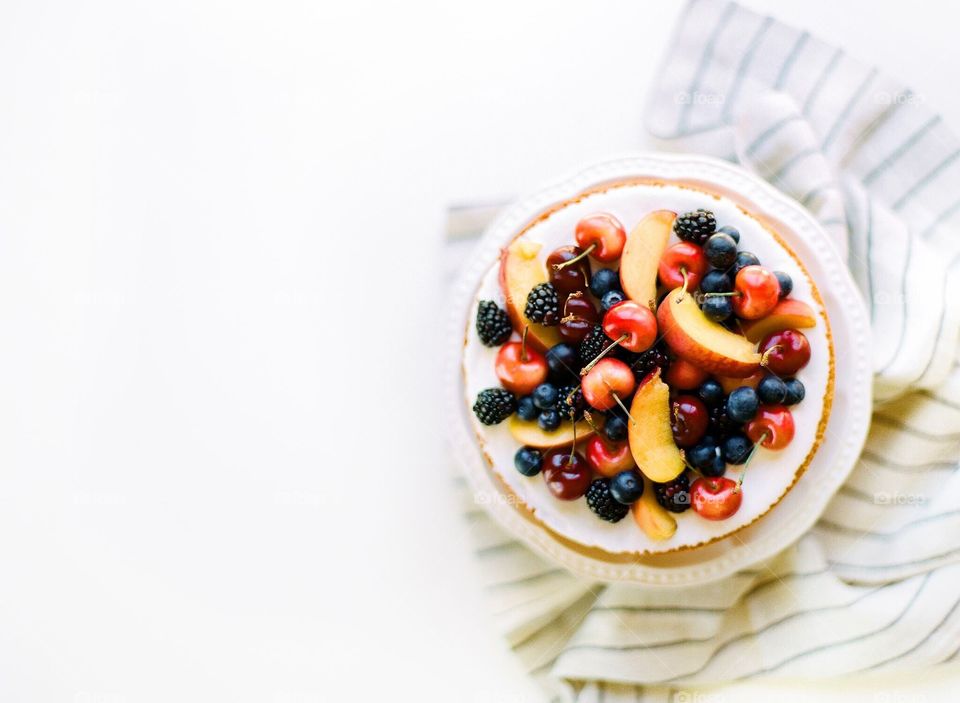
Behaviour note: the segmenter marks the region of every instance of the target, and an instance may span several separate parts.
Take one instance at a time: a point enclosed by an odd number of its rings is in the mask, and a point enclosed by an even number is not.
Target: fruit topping
[[[739,230],[734,227],[730,226],[723,226],[719,228],[718,227],[717,232],[726,234],[730,236],[738,244],[740,240],[740,234]]]
[[[697,390],[697,394],[707,407],[712,408],[719,406],[725,401],[725,392],[720,383],[713,379],[707,379],[701,384]]]
[[[603,433],[610,441],[617,442],[627,439],[628,433],[627,421],[619,415],[610,413],[603,428]]]
[[[745,463],[749,457],[753,446],[750,440],[744,434],[736,433],[726,438],[723,442],[721,449],[724,460],[729,464],[739,465]]]
[[[785,399],[782,403],[789,406],[797,404],[803,400],[805,396],[805,389],[802,382],[795,378],[791,378],[784,381],[787,390]]]
[[[512,326],[507,312],[502,309],[492,300],[486,300],[479,303],[476,321],[476,329],[481,342],[486,346],[491,347],[503,344],[509,339],[512,333]]]
[[[705,274],[700,283],[700,289],[702,293],[726,293],[733,291],[733,286],[731,277],[723,271],[711,270]]]
[[[562,418],[559,412],[554,408],[543,410],[542,409],[537,419],[537,423],[541,429],[547,432],[551,432],[557,430],[562,422]]]
[[[520,397],[517,401],[517,416],[523,420],[532,421],[536,420],[541,410],[534,404],[532,396],[528,395]]]
[[[583,255],[583,250],[575,246],[562,246],[552,252],[546,259],[546,264],[548,280],[554,287],[560,297],[565,297],[577,292],[582,293],[587,290],[591,276],[591,268],[589,258]],[[565,265],[571,261],[570,265]]]
[[[704,253],[710,265],[717,269],[728,269],[735,261],[737,253],[737,243],[729,234],[718,232],[710,236],[706,241],[704,245]]]
[[[619,270],[621,288],[629,297],[642,305],[655,306],[659,262],[667,246],[676,217],[676,213],[665,210],[649,213],[631,232],[624,247]]]
[[[601,299],[601,312],[605,314],[607,312],[613,307],[627,299],[623,292],[616,290],[612,290],[605,293]]]
[[[577,244],[600,262],[610,262],[620,258],[623,251],[626,239],[626,233],[624,227],[613,215],[606,213],[599,213],[582,219],[576,226],[575,237]]]
[[[773,271],[775,277],[776,277],[780,287],[780,297],[785,298],[791,294],[793,287],[793,281],[789,274],[782,271]]]
[[[638,383],[655,370],[658,369],[663,373],[670,367],[671,363],[667,354],[659,344],[638,355],[628,362],[638,382]]]
[[[655,316],[648,307],[639,304],[631,300],[626,300],[612,307],[604,316],[602,325],[605,334],[610,338],[618,342],[620,346],[632,352],[644,352],[652,346],[657,337],[657,324]]]
[[[549,372],[550,380],[560,383],[578,381],[581,364],[578,348],[572,343],[565,342],[553,346],[547,352],[545,356]]]
[[[719,440],[725,439],[732,434],[741,431],[741,425],[732,420],[727,413],[726,408],[726,399],[725,397],[717,407],[710,408],[709,412],[710,420],[708,428],[708,433],[714,436]]]
[[[722,296],[705,296],[701,308],[705,316],[712,321],[720,323],[728,320],[734,315],[734,308],[730,298]]]
[[[592,328],[599,318],[596,308],[591,300],[582,293],[576,291],[568,296],[563,306],[562,315],[559,325],[560,336],[568,342],[579,343]]]
[[[506,303],[506,308],[515,329],[522,332],[525,328],[529,327],[528,345],[543,352],[562,340],[556,327],[543,326],[527,319],[524,315],[524,308],[529,294],[536,285],[547,281],[547,274],[544,266],[537,257],[542,245],[520,238],[502,251],[499,275],[500,286]]]
[[[716,220],[713,213],[704,209],[699,209],[693,212],[686,213],[677,218],[673,228],[679,239],[699,245],[704,243],[716,230]]]
[[[540,472],[542,464],[542,452],[538,449],[524,446],[517,451],[514,458],[514,465],[518,472],[525,476],[534,476]]]
[[[480,422],[486,425],[494,425],[500,423],[516,411],[516,401],[512,393],[502,388],[490,388],[480,391],[473,406],[473,410]]]
[[[706,407],[700,399],[691,395],[681,395],[673,398],[671,413],[671,424],[674,440],[678,447],[685,448],[690,447],[699,442],[706,432],[709,421],[709,415]]]
[[[650,540],[661,541],[671,538],[676,531],[677,527],[676,518],[659,503],[654,490],[645,489],[640,498],[632,507],[632,513],[635,522]]]
[[[637,471],[633,469],[629,469],[620,472],[611,479],[610,486],[610,491],[615,500],[625,505],[630,505],[636,502],[642,495],[644,491],[644,481],[642,475]]]
[[[626,516],[629,511],[629,506],[615,500],[610,491],[610,478],[598,478],[592,481],[585,495],[588,507],[601,519],[612,523],[618,522]]]
[[[758,342],[771,333],[787,329],[809,328],[816,326],[816,316],[812,308],[804,302],[793,299],[788,299],[779,301],[766,316],[758,320],[743,323],[743,333],[751,342]]]
[[[788,408],[782,405],[765,405],[760,408],[757,417],[748,423],[745,427],[746,434],[751,441],[759,444],[768,449],[777,450],[787,447],[796,432],[792,414]]]
[[[553,326],[559,324],[561,318],[559,300],[557,292],[550,282],[538,284],[532,288],[527,298],[524,313],[528,320],[548,326]]]
[[[602,268],[593,273],[589,286],[590,292],[598,299],[611,290],[621,290],[620,283],[620,276],[619,272],[608,268]]]
[[[579,346],[579,352],[581,363],[585,365],[591,362],[613,343],[613,340],[605,335],[602,325],[597,324],[587,334]]]
[[[610,358],[603,358],[598,361],[582,379],[583,395],[589,405],[598,410],[608,410],[616,405],[633,392],[636,384],[632,371],[625,363],[619,360]]]
[[[661,257],[658,268],[658,278],[663,285],[668,288],[685,287],[689,290],[693,290],[698,287],[703,276],[707,272],[708,262],[701,247],[687,242],[679,242],[667,248]]]
[[[724,474],[726,469],[726,463],[724,460],[719,446],[705,437],[704,440],[687,451],[686,455],[691,464],[705,476],[712,477],[720,476]]]
[[[770,313],[778,302],[780,293],[779,284],[775,276],[767,269],[758,265],[750,265],[740,269],[736,275],[734,284],[735,294],[731,298],[734,311],[738,317],[748,320],[754,320],[764,317]]]
[[[756,388],[757,394],[761,403],[766,404],[783,404],[787,396],[787,387],[785,382],[777,376],[771,375],[765,375]]]
[[[585,455],[588,462],[594,471],[604,476],[612,477],[627,469],[633,468],[635,464],[628,443],[624,441],[618,442],[612,442],[595,434],[586,443]]]
[[[789,329],[773,333],[764,338],[759,347],[762,357],[762,365],[775,374],[782,376],[791,376],[808,364],[811,354],[810,345],[805,335],[797,330]]]
[[[672,480],[684,470],[684,459],[674,441],[671,423],[671,410],[669,396],[669,387],[661,380],[659,370],[656,370],[641,383],[634,396],[630,410],[632,421],[628,419],[628,434],[631,451],[641,472],[653,481],[663,482]]]
[[[726,408],[727,414],[732,421],[742,424],[750,421],[756,416],[760,403],[758,395],[756,391],[749,387],[745,386],[736,389],[729,395],[726,401]]]
[[[582,391],[579,385],[562,386],[558,390],[558,396],[555,408],[564,420],[581,419],[586,406]]]
[[[672,362],[667,370],[664,374],[664,379],[672,388],[682,390],[693,390],[702,384],[708,377],[708,373],[694,364],[682,358]]]
[[[507,422],[507,426],[513,438],[519,444],[539,448],[548,448],[565,446],[569,447],[574,440],[574,424],[568,421],[563,421],[557,429],[549,431],[542,429],[539,425],[537,420],[529,421],[514,415]],[[577,441],[588,438],[595,431],[586,421],[578,421],[576,425],[575,433]]]
[[[725,477],[703,477],[695,480],[690,488],[690,501],[695,512],[702,517],[709,520],[724,520],[736,513],[742,502],[743,495],[737,482]]]
[[[514,393],[525,395],[531,393],[536,386],[546,380],[548,373],[548,364],[546,358],[539,352],[526,346],[525,341],[519,342],[510,342],[502,346],[497,354],[495,364],[495,372],[503,387]]]
[[[673,479],[667,482],[660,483],[654,482],[653,487],[657,502],[671,512],[680,513],[690,508],[690,482],[688,474],[685,470]]]
[[[554,448],[546,453],[543,459],[542,474],[548,489],[555,497],[561,500],[575,500],[584,495],[590,483],[591,475],[590,469],[585,460],[579,453],[572,452],[565,448]]]

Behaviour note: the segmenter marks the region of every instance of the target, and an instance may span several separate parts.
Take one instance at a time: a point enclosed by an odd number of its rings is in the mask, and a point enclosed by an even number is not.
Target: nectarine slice
[[[534,286],[548,281],[545,265],[537,258],[543,245],[520,238],[516,240],[507,247],[502,250],[499,277],[500,284],[506,303],[506,309],[514,328],[521,334],[525,326],[529,326],[527,342],[540,351],[545,352],[551,347],[563,341],[557,327],[548,327],[528,320],[524,314],[528,294]]]
[[[634,396],[630,410],[632,421],[628,421],[628,438],[631,451],[640,471],[651,480],[657,482],[667,482],[679,475],[685,468],[684,459],[674,441],[670,420],[670,408],[669,387],[661,380],[659,368],[644,379]]]
[[[768,315],[760,319],[744,323],[742,327],[745,336],[751,341],[757,343],[771,333],[787,329],[809,328],[816,326],[816,314],[812,308],[803,301],[788,298],[778,302]]]
[[[652,309],[655,305],[658,267],[662,255],[667,245],[677,214],[666,210],[659,210],[648,214],[636,225],[627,238],[621,257],[619,273],[623,291],[631,299]]]
[[[676,518],[657,502],[653,489],[648,480],[643,493],[640,498],[632,507],[632,515],[635,522],[638,526],[651,540],[658,541],[666,540],[673,536],[677,528]]]
[[[702,312],[690,293],[678,288],[670,292],[660,305],[657,314],[659,330],[667,344],[674,353],[699,367],[716,375],[743,378],[750,376],[759,369],[761,356],[756,350],[755,344],[706,317]]]
[[[562,422],[558,429],[548,432],[542,429],[536,421],[526,421],[516,415],[512,415],[507,422],[508,428],[514,438],[522,445],[539,448],[548,448],[571,444],[574,440],[574,425],[569,419]],[[576,424],[576,438],[578,442],[587,438],[594,433],[594,429],[583,419]],[[598,418],[595,416],[595,425]]]

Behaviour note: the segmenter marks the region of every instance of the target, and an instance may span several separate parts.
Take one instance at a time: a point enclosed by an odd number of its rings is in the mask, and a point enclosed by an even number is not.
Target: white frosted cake
[[[829,324],[819,293],[800,260],[767,221],[739,204],[735,193],[708,192],[694,184],[633,180],[606,184],[575,196],[524,225],[481,280],[465,334],[463,365],[466,399],[484,457],[517,508],[561,538],[584,548],[621,557],[693,549],[726,537],[761,518],[776,520],[776,506],[801,475],[820,445],[832,402],[834,361]]]

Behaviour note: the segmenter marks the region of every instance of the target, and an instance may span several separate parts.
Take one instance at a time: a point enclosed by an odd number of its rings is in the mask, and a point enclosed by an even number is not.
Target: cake
[[[516,508],[564,541],[618,558],[695,549],[728,537],[760,519],[775,519],[775,508],[800,477],[821,444],[833,396],[834,353],[827,315],[815,282],[774,223],[750,209],[731,192],[712,191],[697,183],[631,178],[594,187],[553,206],[519,228],[480,281],[465,333],[463,363],[464,389],[478,443],[505,496]]]

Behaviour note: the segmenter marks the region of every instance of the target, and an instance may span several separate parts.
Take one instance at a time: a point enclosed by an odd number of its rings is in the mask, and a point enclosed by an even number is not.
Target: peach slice
[[[744,323],[742,327],[745,337],[751,341],[757,343],[771,333],[787,329],[809,328],[816,326],[816,313],[808,304],[798,300],[788,298],[778,302],[768,315],[760,319]]]
[[[544,264],[537,257],[543,245],[522,239],[518,239],[502,250],[499,274],[500,286],[506,301],[506,309],[515,330],[521,333],[525,326],[529,325],[528,342],[535,348],[542,352],[563,341],[557,327],[550,327],[529,321],[524,314],[528,293],[538,284],[549,281]]]
[[[765,374],[762,369],[749,376],[742,378],[721,376],[717,376],[716,379],[720,384],[727,395],[737,388],[745,386],[755,389],[763,378]]]
[[[574,440],[574,424],[568,420],[563,421],[556,430],[548,432],[543,430],[536,421],[526,421],[516,415],[512,415],[507,422],[508,428],[514,439],[523,445],[539,448],[548,448],[571,444]],[[576,438],[578,442],[594,434],[594,430],[586,421],[582,420],[576,423]]]
[[[643,305],[655,309],[657,279],[659,262],[668,242],[677,214],[666,210],[659,210],[648,214],[636,225],[627,238],[621,257],[619,270],[622,289],[629,298]]]
[[[660,333],[672,351],[682,358],[716,375],[743,378],[750,376],[760,368],[761,355],[756,351],[755,344],[743,337],[708,319],[702,312],[690,293],[684,293],[680,287],[670,292],[660,305],[657,314]]]
[[[651,540],[661,541],[671,538],[676,531],[677,527],[676,518],[657,502],[653,488],[647,480],[642,496],[632,507],[632,515],[637,525]]]
[[[631,451],[640,471],[651,480],[662,483],[672,480],[684,470],[685,466],[683,457],[675,443],[670,421],[670,410],[669,387],[661,380],[659,368],[644,379],[634,396],[630,410],[632,421],[628,420],[628,438]]]

